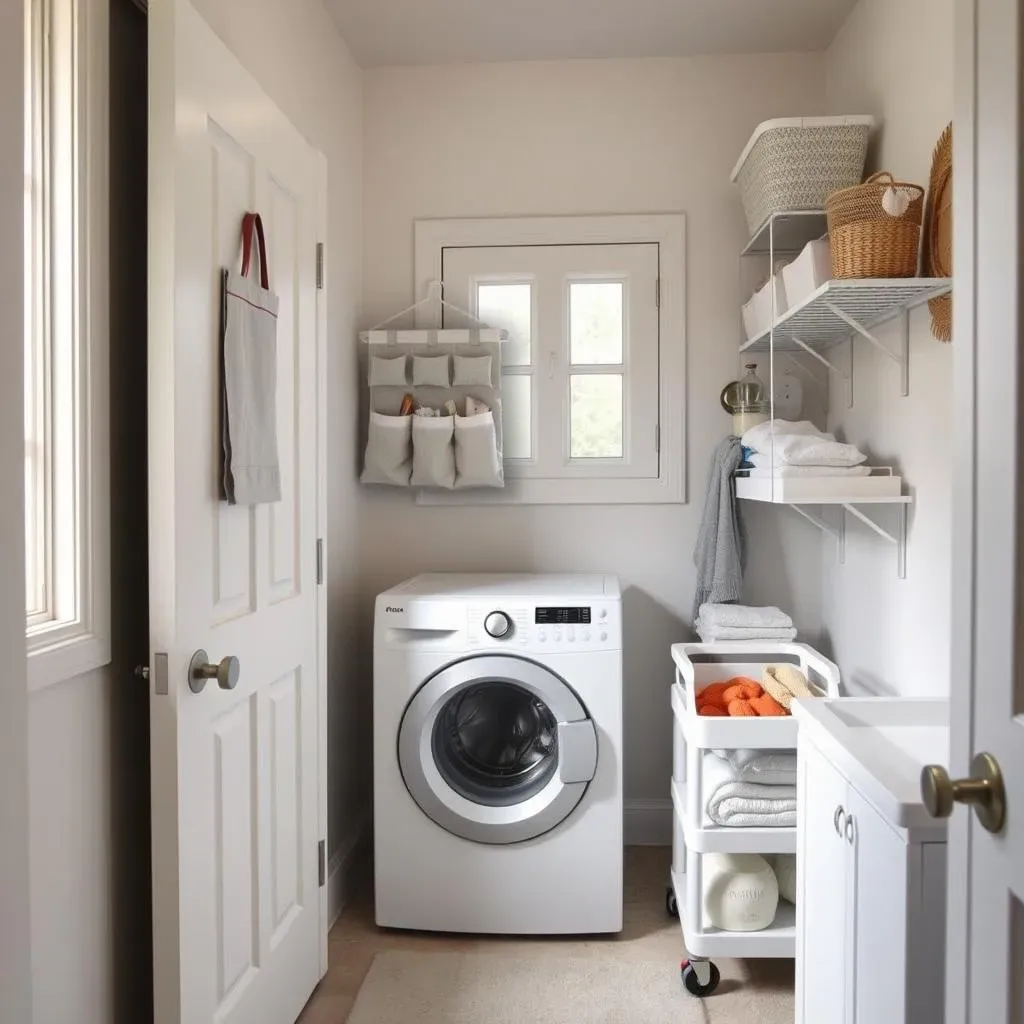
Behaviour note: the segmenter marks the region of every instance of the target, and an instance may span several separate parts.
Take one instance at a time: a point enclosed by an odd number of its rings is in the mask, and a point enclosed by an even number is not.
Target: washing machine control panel
[[[468,637],[472,645],[487,648],[508,647],[539,652],[557,650],[568,652],[575,650],[604,650],[621,648],[621,628],[618,604],[610,602],[606,605],[539,605],[527,608],[519,607],[497,608],[489,607],[471,608],[469,612]]]

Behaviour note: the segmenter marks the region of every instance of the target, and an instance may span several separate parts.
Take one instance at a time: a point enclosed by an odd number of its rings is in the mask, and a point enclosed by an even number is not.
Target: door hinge
[[[318,538],[316,544],[316,582],[318,586],[323,584],[324,578],[324,546],[322,538]]]
[[[660,309],[661,305],[661,282],[659,277],[656,280],[655,296],[656,300],[656,308]]]
[[[660,424],[655,425],[655,447],[656,453],[660,454],[661,442],[661,431]]]
[[[318,242],[316,248],[316,286],[318,290],[324,289],[324,243]]]
[[[326,861],[326,840],[320,840],[318,844],[318,869],[319,887],[323,887],[326,883],[327,866]]]

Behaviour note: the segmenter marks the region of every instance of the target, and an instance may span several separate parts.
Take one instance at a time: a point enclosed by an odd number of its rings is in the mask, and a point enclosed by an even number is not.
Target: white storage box
[[[732,173],[732,180],[739,184],[749,230],[753,236],[773,212],[824,208],[826,199],[832,192],[858,184],[862,179],[869,136],[874,124],[873,116],[857,116],[792,118],[765,121],[757,127]]]
[[[832,278],[831,259],[831,250],[829,240],[825,238],[809,242],[795,260],[783,268],[782,273],[785,295],[789,309],[798,306]]]
[[[772,275],[771,280],[761,287],[742,308],[743,325],[748,341],[767,333],[771,328],[775,320],[788,309],[787,298],[781,274]],[[775,307],[773,320],[772,291],[773,283],[775,290]]]

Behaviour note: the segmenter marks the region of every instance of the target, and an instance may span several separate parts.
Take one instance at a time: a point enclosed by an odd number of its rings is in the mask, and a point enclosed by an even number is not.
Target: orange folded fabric
[[[778,717],[791,715],[790,713],[769,694],[766,693],[761,696],[753,699],[749,701],[750,706],[753,708],[756,714],[762,717]]]
[[[707,702],[699,707],[698,711],[698,715],[709,717],[728,717],[728,711],[713,702]]]
[[[725,692],[733,681],[712,683],[697,693],[697,701],[698,707],[707,703],[713,703],[725,706],[722,699]]]
[[[757,717],[757,712],[753,705],[753,701],[746,699],[738,698],[731,701],[728,706],[728,715],[734,717]]]
[[[725,691],[722,698],[726,706],[737,700],[751,700],[761,696],[764,691],[762,685],[752,680],[740,679],[733,682]]]

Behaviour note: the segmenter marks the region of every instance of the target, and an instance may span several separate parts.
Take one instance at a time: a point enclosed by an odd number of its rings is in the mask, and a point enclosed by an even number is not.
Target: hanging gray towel
[[[745,555],[745,540],[736,497],[734,475],[743,458],[739,438],[729,436],[715,450],[709,475],[705,508],[694,551],[694,561],[697,570],[693,617],[696,621],[701,604],[735,602],[741,598]]]
[[[241,273],[223,271],[222,392],[222,439],[224,455],[223,496],[230,504],[250,505],[281,501],[281,489],[276,430],[277,363],[276,334],[279,298],[270,291],[263,224],[259,214],[247,213],[243,220]],[[254,229],[258,240],[259,281],[248,276],[252,259]]]

